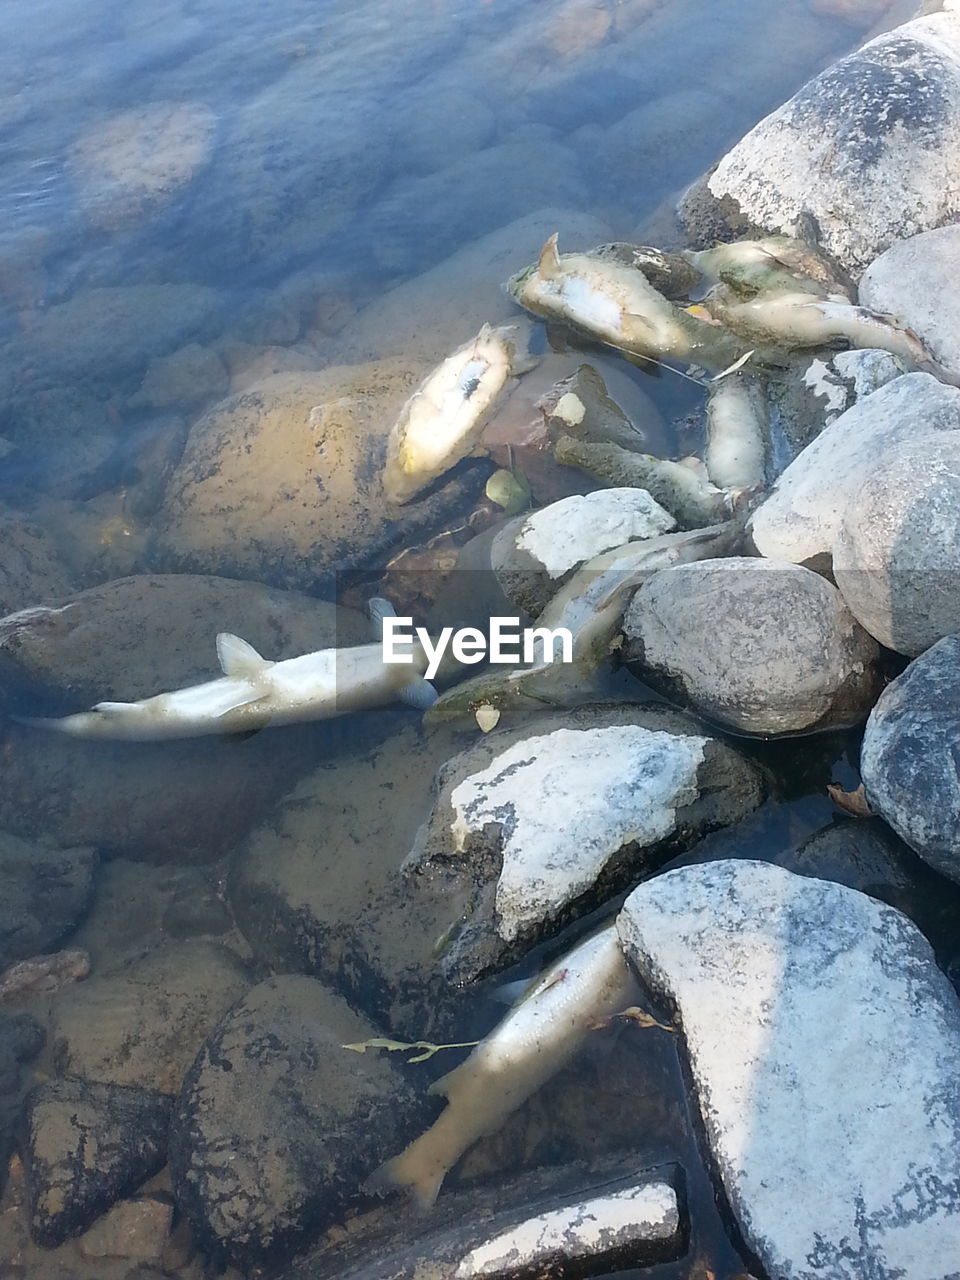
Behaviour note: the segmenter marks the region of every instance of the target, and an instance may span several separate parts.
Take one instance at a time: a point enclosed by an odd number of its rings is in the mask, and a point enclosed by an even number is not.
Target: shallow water
[[[600,220],[605,238],[675,243],[670,210],[676,195],[756,121],[884,18],[884,6],[756,0],[463,0],[237,3],[233,0],[176,0],[159,7],[129,0],[47,1],[0,9],[0,438],[0,499],[10,531],[30,524],[51,546],[24,568],[0,562],[3,612],[60,599],[71,591],[146,570],[164,481],[181,454],[187,429],[209,405],[272,372],[313,370],[412,350],[431,314],[455,313],[457,277],[434,272],[413,313],[384,323],[363,308],[482,237],[547,208]],[[93,910],[75,938],[104,972],[172,937],[203,933],[182,903],[195,897],[223,906],[230,854],[285,789],[275,785],[245,828],[216,833],[173,866],[119,840],[101,867]],[[753,750],[775,777],[774,798],[739,833],[720,833],[686,857],[749,856],[783,860],[834,816],[823,787],[832,779],[849,782],[851,741],[840,736]],[[704,1171],[698,1169],[676,1054],[633,1046],[628,1081],[647,1076],[653,1101],[636,1104],[657,1135],[643,1156],[687,1164],[694,1246],[685,1262],[643,1274],[728,1280],[740,1267]],[[576,1101],[604,1091],[604,1067],[587,1058],[530,1103],[505,1137],[488,1139],[466,1159],[459,1180],[590,1150]],[[339,830],[317,832],[345,851],[361,837],[351,824],[366,802],[363,761],[413,713],[393,712],[344,727],[281,731],[286,745],[238,744],[235,750],[265,764],[286,752],[292,785],[316,764],[345,766]],[[8,783],[0,825],[56,840],[94,830],[85,817],[130,750],[90,749],[78,796],[27,811]],[[649,436],[664,449],[697,447],[683,419],[698,407],[696,393],[680,382],[619,366],[624,394],[647,406]],[[121,1264],[80,1261],[70,1245],[43,1255],[24,1243],[8,1215],[0,1216],[0,1261],[18,1254],[30,1276],[112,1280]],[[222,756],[173,744],[153,754],[155,790],[176,792],[196,769],[217,770]],[[906,904],[939,947],[958,911],[932,879]],[[414,830],[429,799],[428,776],[422,793],[400,804],[393,820]],[[486,1002],[464,1011],[465,1037],[497,1016]],[[36,712],[31,691],[7,690],[3,706]],[[610,1088],[609,1115],[635,1105],[632,1092]],[[4,760],[15,773],[19,738],[7,734]],[[150,372],[150,362],[186,350],[190,358]],[[221,940],[249,951],[227,918]],[[183,662],[204,671],[208,658],[190,653]],[[266,585],[291,585],[271,569]]]

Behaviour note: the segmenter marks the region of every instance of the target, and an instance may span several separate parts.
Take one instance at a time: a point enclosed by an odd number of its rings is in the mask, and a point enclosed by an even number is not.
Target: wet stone
[[[171,1165],[178,1202],[189,1219],[199,1245],[214,1257],[227,1257],[242,1265],[282,1256],[334,1222],[376,1166],[413,1136],[424,1113],[402,1071],[387,1055],[353,1054],[341,1046],[377,1035],[377,1029],[321,983],[307,977],[284,976],[261,983],[220,1023],[190,1070],[177,1103],[171,1139]]]
[[[92,848],[54,849],[22,840],[12,835],[0,832],[0,975],[9,965],[51,949],[77,926],[90,904],[94,890],[94,876],[98,860],[97,852]]]
[[[38,1244],[52,1246],[84,1231],[117,1200],[130,1193],[161,1168],[166,1159],[170,1101],[159,1093],[67,1078],[35,1087],[25,1103],[23,1153],[26,1172],[31,1235]]]
[[[81,1239],[80,1252],[86,1259],[123,1258],[147,1263],[160,1260],[173,1218],[173,1205],[170,1200],[150,1195],[120,1202],[90,1228]]]
[[[35,1058],[44,1044],[45,1034],[40,1024],[27,1014],[9,1015],[0,1013],[0,1195],[3,1190],[20,1114],[21,1066]]]
[[[722,861],[672,871],[641,886],[629,896],[617,923],[628,955],[651,990],[678,1011],[695,1094],[713,1161],[746,1244],[768,1274],[804,1280],[862,1280],[866,1274],[879,1280],[940,1280],[955,1273],[960,1246],[960,1156],[960,1002],[922,934],[898,912],[846,887],[792,874],[759,861]]]

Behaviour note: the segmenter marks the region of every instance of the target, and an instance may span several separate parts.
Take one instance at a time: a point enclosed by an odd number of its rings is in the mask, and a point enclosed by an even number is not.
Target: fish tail
[[[403,1153],[388,1160],[374,1171],[362,1185],[365,1192],[382,1196],[386,1196],[398,1191],[405,1191],[421,1209],[428,1209],[435,1205],[446,1171],[420,1167],[417,1160],[411,1158],[411,1148],[407,1148]]]

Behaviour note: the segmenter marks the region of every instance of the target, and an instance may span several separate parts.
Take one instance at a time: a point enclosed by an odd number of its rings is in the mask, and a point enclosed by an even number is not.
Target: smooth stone
[[[834,576],[845,601],[862,626],[884,646],[913,657],[945,636],[960,631],[960,436],[945,435],[916,442],[905,442],[888,450],[882,466],[868,476],[843,515],[833,547]]]
[[[94,848],[52,849],[0,831],[0,973],[14,963],[52,949],[76,927],[91,903],[94,891],[94,877],[99,858]]]
[[[54,1060],[60,1073],[108,1084],[136,1086],[174,1095],[199,1048],[224,1013],[243,995],[251,983],[245,966],[234,952],[210,942],[191,941],[159,947],[116,973],[93,976],[89,981],[54,998],[51,1014],[51,1036]]]
[[[406,96],[396,124],[405,172],[427,174],[444,169],[468,156],[472,156],[489,145],[496,129],[496,117],[488,105],[468,89],[448,88],[437,93],[435,82],[432,77],[429,90]]]
[[[960,265],[960,226],[948,225],[896,242],[870,264],[859,283],[859,297],[862,304],[878,311],[896,315],[901,324],[913,330],[931,353],[946,368],[960,374],[960,304],[954,284]]]
[[[960,390],[944,385],[927,373],[911,373],[895,379],[856,403],[827,426],[783,471],[771,492],[752,515],[748,527],[758,552],[771,559],[803,563],[821,554],[829,554],[844,515],[867,476],[883,466],[889,447],[901,442],[960,428]]]
[[[771,735],[819,727],[845,726],[863,719],[871,706],[878,680],[876,644],[858,625],[837,590],[821,576],[791,563],[743,557],[733,557],[671,567],[650,577],[635,595],[626,613],[624,659],[638,664],[643,678],[668,690],[709,720],[742,732]]]
[[[37,1086],[26,1099],[23,1149],[31,1236],[40,1245],[54,1246],[84,1231],[120,1198],[131,1193],[165,1164],[171,1101],[158,1093],[77,1079],[61,1079]]]
[[[160,1261],[173,1219],[174,1207],[170,1200],[150,1195],[120,1202],[85,1233],[80,1242],[80,1251],[83,1257],[92,1260],[104,1258],[120,1258],[147,1263]]]
[[[925,862],[952,879],[960,882],[960,781],[958,777],[957,708],[960,703],[960,636],[947,636],[913,660],[903,673],[884,690],[868,720],[861,749],[861,772],[869,804]]]
[[[765,1273],[794,1280],[899,1280],[941,1280],[954,1273],[960,1250],[960,1160],[956,1137],[960,1123],[960,1002],[923,935],[900,913],[846,887],[800,876],[757,861],[722,861],[672,871],[638,887],[627,900],[617,922],[626,952],[656,996],[677,1009],[696,1098],[712,1159],[747,1247],[759,1259]]]
[[[955,219],[960,178],[960,13],[944,12],[917,19],[875,39],[819,74],[782,106],[755,126],[682,200],[679,213],[690,235],[701,244],[756,229],[792,233],[803,215],[816,218],[822,246],[855,275],[894,242]]]
[[[287,975],[262,982],[219,1024],[190,1069],[177,1102],[171,1134],[171,1167],[177,1199],[203,1249],[216,1258],[228,1257],[242,1266],[277,1260],[334,1222],[369,1173],[413,1136],[425,1115],[402,1068],[385,1055],[351,1053],[342,1046],[377,1036],[377,1029],[325,986],[309,977]]]
[[[378,563],[390,547],[455,511],[479,485],[479,474],[472,483],[470,469],[447,481],[437,493],[400,509],[386,499],[381,481],[387,436],[400,411],[429,369],[419,361],[393,360],[331,367],[312,374],[278,374],[215,406],[192,427],[181,462],[172,477],[159,513],[150,560],[157,569],[218,574],[313,590],[330,589],[338,573]]]
[[[3,614],[59,598],[75,588],[75,580],[49,530],[26,515],[10,509],[0,510],[0,608]]]
[[[224,363],[212,348],[191,343],[166,356],[152,359],[148,365],[139,389],[128,401],[130,408],[159,409],[183,406],[222,395],[227,391],[229,379]]]

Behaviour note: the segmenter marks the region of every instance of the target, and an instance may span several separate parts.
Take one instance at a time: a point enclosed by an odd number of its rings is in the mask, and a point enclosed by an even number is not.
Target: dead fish
[[[52,993],[70,983],[84,980],[90,975],[91,967],[89,955],[81,949],[69,949],[25,960],[10,966],[0,976],[0,1004]]]
[[[821,296],[826,293],[850,298],[849,288],[836,265],[822,253],[802,240],[784,235],[772,235],[763,238],[743,240],[719,245],[704,251],[684,251],[682,257],[704,277],[705,285],[711,286],[719,282],[727,285],[742,299],[773,292],[803,292]]]
[[[619,944],[614,925],[591,936],[549,967],[496,1027],[458,1067],[434,1083],[428,1092],[445,1096],[449,1104],[435,1123],[399,1155],[388,1161],[367,1180],[367,1189],[382,1193],[408,1188],[425,1208],[434,1203],[446,1174],[478,1138],[496,1131],[515,1110],[574,1056],[597,1022],[618,1013],[637,997],[637,985]]]
[[[749,375],[737,373],[711,386],[707,407],[707,435],[705,458],[707,472],[713,484],[724,490],[747,491],[762,487],[765,479],[765,463],[767,436],[766,403],[763,386]]]
[[[391,501],[402,505],[472,452],[487,422],[504,393],[515,385],[513,376],[533,368],[537,360],[527,353],[518,325],[495,328],[485,323],[476,337],[459,348],[428,375],[405,404],[389,435],[383,479],[384,492]]]
[[[429,662],[422,646],[414,642],[411,663],[385,663],[382,639],[369,645],[327,649],[276,662],[263,658],[249,643],[232,634],[220,633],[215,642],[223,676],[216,680],[132,702],[100,702],[90,711],[55,719],[26,719],[28,723],[76,737],[133,740],[163,740],[216,734],[229,735],[246,734],[264,727],[326,719],[400,700],[423,710],[437,699],[436,691],[424,677]],[[382,635],[383,619],[396,613],[384,599],[369,602],[376,635]]]
[[[572,325],[591,337],[627,353],[656,361],[667,358],[714,368],[727,366],[741,353],[741,347],[722,330],[674,305],[651,285],[643,272],[612,257],[558,253],[556,233],[545,243],[537,263],[512,277],[505,286],[519,304],[535,314]]]

